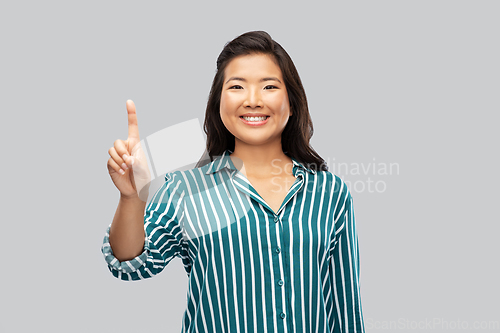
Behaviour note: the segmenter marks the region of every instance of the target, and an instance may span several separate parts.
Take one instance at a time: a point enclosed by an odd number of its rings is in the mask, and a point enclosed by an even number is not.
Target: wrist
[[[137,193],[135,193],[131,195],[126,195],[122,193],[120,193],[120,199],[121,201],[130,202],[137,202],[141,201]]]

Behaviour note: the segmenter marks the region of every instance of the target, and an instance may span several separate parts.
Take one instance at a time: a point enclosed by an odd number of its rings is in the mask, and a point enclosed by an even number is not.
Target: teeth
[[[260,117],[247,117],[243,116],[245,117],[241,117],[247,121],[262,121],[266,120],[267,117],[266,116]]]

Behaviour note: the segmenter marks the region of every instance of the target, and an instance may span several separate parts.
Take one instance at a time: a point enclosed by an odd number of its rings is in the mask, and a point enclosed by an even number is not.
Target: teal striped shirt
[[[364,332],[359,280],[359,256],[352,197],[344,182],[337,176],[327,171],[315,171],[292,159],[295,180],[278,211],[274,212],[256,191],[248,180],[234,165],[229,155],[232,151],[226,150],[222,156],[199,168],[167,173],[164,182],[146,207],[144,222],[146,236],[143,253],[131,260],[120,262],[114,257],[109,242],[109,226],[104,238],[102,251],[112,274],[121,280],[137,280],[149,278],[161,272],[175,256],[181,259],[188,277],[187,306],[182,321],[182,332],[252,333],[257,332]]]

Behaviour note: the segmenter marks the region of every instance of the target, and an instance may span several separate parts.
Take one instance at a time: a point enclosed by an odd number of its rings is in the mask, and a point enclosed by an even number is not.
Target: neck
[[[234,151],[230,156],[236,168],[247,177],[264,178],[268,178],[274,175],[285,173],[291,175],[292,173],[292,162],[291,158],[284,154],[281,144],[265,145],[250,145],[236,141]]]

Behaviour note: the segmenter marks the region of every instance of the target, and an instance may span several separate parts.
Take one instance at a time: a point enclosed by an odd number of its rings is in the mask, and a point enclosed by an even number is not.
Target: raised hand
[[[138,127],[136,111],[133,101],[127,100],[126,104],[128,116],[128,136],[127,140],[116,140],[113,147],[109,148],[109,153],[110,157],[107,163],[109,173],[113,182],[120,192],[123,197],[130,198],[134,198],[137,196],[143,201],[147,202],[151,177],[145,154],[141,144]]]

